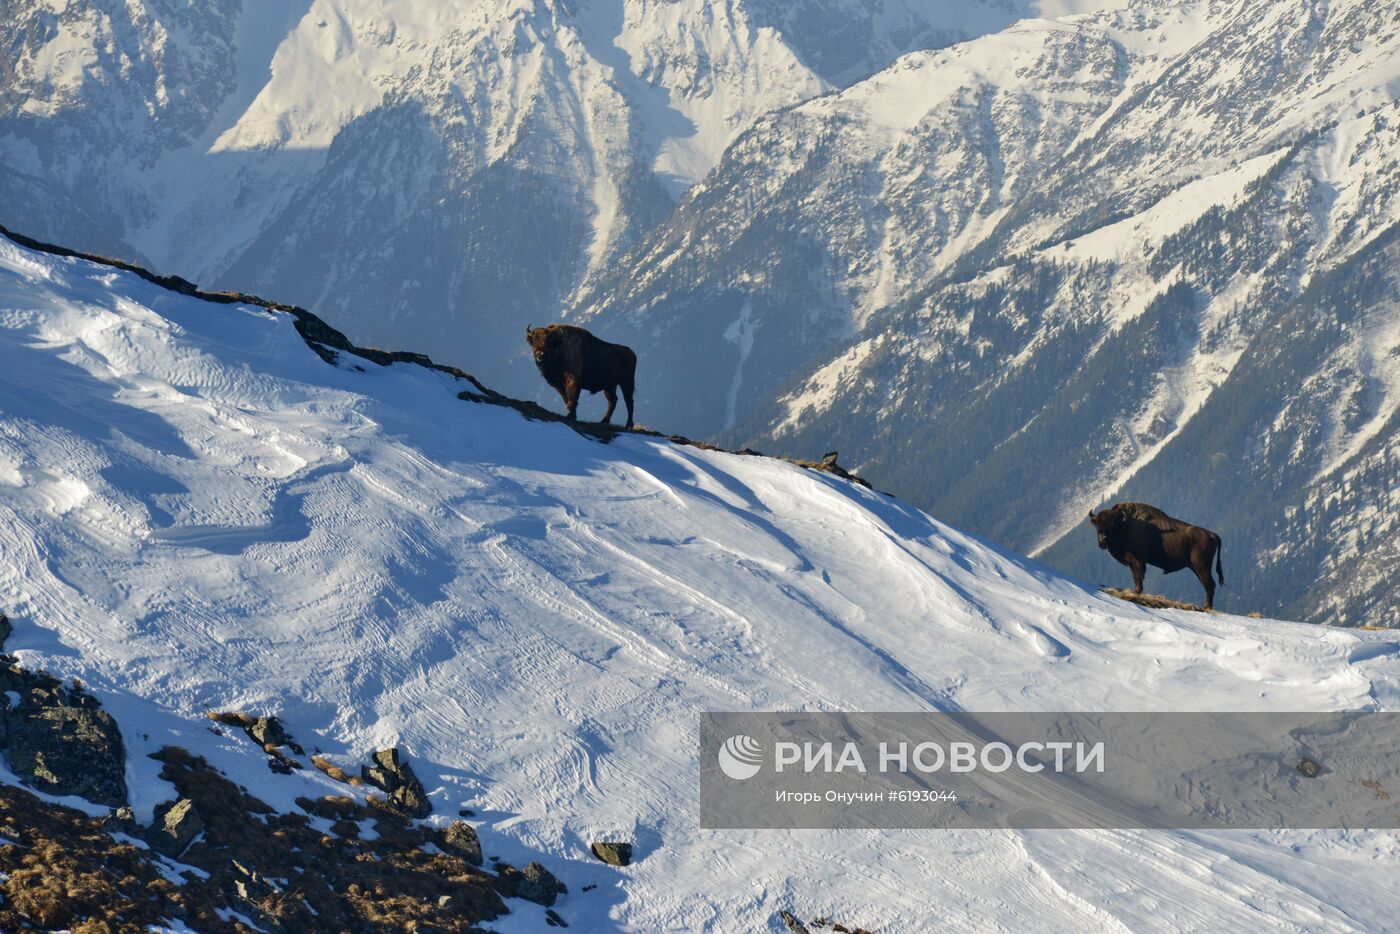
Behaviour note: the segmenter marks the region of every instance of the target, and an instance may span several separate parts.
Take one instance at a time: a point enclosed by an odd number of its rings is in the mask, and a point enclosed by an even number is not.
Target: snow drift
[[[732,455],[626,433],[607,444],[501,406],[461,401],[462,380],[413,364],[382,366],[345,352],[330,366],[298,335],[291,317],[249,305],[218,305],[171,292],[118,269],[0,244],[0,599],[18,626],[9,644],[27,666],[83,678],[124,726],[138,817],[169,795],[147,753],[174,742],[205,755],[272,803],[286,806],[321,775],[271,776],[250,744],[208,732],[205,708],[276,711],[306,745],[353,757],[393,743],[408,750],[440,816],[474,809],[486,851],[512,861],[545,857],[571,889],[556,909],[579,929],[765,931],[782,909],[882,930],[1098,927],[1107,930],[1382,929],[1395,917],[1389,884],[1400,849],[1395,833],[871,832],[708,832],[697,829],[696,714],[702,710],[1272,710],[1396,708],[1396,635],[1133,607],[959,531],[875,491],[773,459]],[[606,836],[636,841],[635,863],[621,871],[592,860],[587,843]],[[515,902],[501,931],[538,929],[542,908]]]

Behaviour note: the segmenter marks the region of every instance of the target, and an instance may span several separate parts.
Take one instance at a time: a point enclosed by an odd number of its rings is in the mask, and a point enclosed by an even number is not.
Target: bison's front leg
[[[602,424],[609,424],[617,402],[617,398],[616,387],[604,389],[605,398],[607,402],[607,407],[604,415],[602,419]]]
[[[1133,554],[1127,554],[1124,559],[1132,574],[1134,585],[1134,592],[1137,594],[1142,594],[1143,590],[1145,571],[1145,564]]]
[[[567,414],[567,419],[575,422],[580,391],[577,380],[573,375],[569,374],[565,378],[564,393],[563,393]]]

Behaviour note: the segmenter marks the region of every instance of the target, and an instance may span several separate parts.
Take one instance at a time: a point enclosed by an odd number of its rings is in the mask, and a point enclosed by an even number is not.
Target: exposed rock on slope
[[[501,866],[494,874],[481,871],[482,854],[475,830],[460,820],[441,832],[409,821],[428,812],[422,787],[395,749],[376,755],[377,777],[395,776],[393,797],[297,799],[304,814],[282,814],[239,787],[202,758],[177,747],[165,747],[153,756],[163,764],[159,777],[173,785],[177,797],[156,807],[151,827],[137,825],[126,802],[125,755],[116,723],[92,696],[75,688],[65,691],[53,677],[24,670],[5,655],[0,688],[8,694],[23,692],[19,708],[0,707],[0,743],[19,778],[49,795],[72,795],[117,809],[98,819],[0,784],[0,929],[136,932],[174,920],[213,934],[247,931],[249,917],[264,931],[400,931],[422,926],[441,931],[474,931],[476,923],[507,913],[501,897],[516,897],[551,905],[565,889],[541,863],[531,862],[523,871]],[[415,787],[422,807],[412,807],[400,792]],[[270,718],[248,718],[271,740]],[[314,828],[307,814],[333,822],[326,830]],[[9,621],[0,616],[0,632],[8,632]],[[180,862],[162,864],[160,855]]]
[[[51,675],[22,669],[13,657],[3,654],[4,641],[13,629],[8,619],[0,614],[0,744],[12,772],[31,787],[55,796],[74,795],[114,807],[127,803],[125,772],[125,748],[118,725],[93,697],[75,683],[67,686]]]

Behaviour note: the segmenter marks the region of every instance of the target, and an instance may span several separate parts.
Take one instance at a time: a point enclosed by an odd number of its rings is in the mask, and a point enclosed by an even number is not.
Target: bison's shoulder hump
[[[1121,512],[1127,517],[1150,523],[1155,520],[1170,520],[1169,516],[1160,509],[1145,503],[1135,502],[1116,503],[1112,508]]]
[[[1144,503],[1129,502],[1117,504],[1114,508],[1118,509],[1125,517],[1156,528],[1164,532],[1174,531],[1189,527],[1189,524],[1170,516],[1157,507]]]

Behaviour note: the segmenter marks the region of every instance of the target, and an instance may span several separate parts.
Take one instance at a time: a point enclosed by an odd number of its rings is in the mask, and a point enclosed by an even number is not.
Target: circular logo
[[[749,736],[741,734],[732,736],[723,743],[717,754],[719,765],[724,774],[732,780],[748,780],[761,770],[763,758],[760,744]]]

